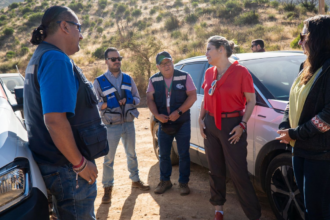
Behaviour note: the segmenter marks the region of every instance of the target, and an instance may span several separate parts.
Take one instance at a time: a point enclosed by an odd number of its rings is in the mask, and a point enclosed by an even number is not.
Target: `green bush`
[[[14,58],[16,55],[14,51],[8,51],[6,54],[6,58],[9,59]]]
[[[14,29],[12,28],[5,28],[3,31],[4,34],[8,36],[11,35],[13,35],[14,31]]]
[[[279,4],[279,2],[275,0],[273,1],[271,1],[270,4],[272,7],[277,8],[278,8]]]
[[[140,20],[136,22],[132,25],[139,27],[138,28],[138,30],[142,31],[143,30],[149,26],[150,26],[152,25],[146,22],[147,21]]]
[[[28,53],[29,53],[29,48],[25,46],[21,47],[20,51],[20,55],[22,55],[22,56]]]
[[[96,21],[95,23],[94,21],[90,23],[91,28],[92,27],[95,27],[96,25]]]
[[[190,14],[185,17],[185,22],[190,23],[194,23],[198,20],[198,16],[194,14]]]
[[[102,24],[103,20],[102,18],[99,18],[97,21],[98,24]]]
[[[207,23],[206,22],[202,22],[201,21],[200,26],[203,28],[207,27]]]
[[[216,13],[216,8],[214,7],[208,7],[206,8],[197,8],[195,9],[195,13],[199,15],[203,15],[206,14],[211,15]]]
[[[294,49],[296,49],[300,48],[300,45],[298,43],[300,39],[300,36],[297,37],[293,40],[292,41],[290,44],[290,47]]]
[[[174,16],[169,17],[168,19],[166,19],[165,24],[165,28],[168,32],[169,31],[173,30],[179,27],[179,20]]]
[[[273,14],[269,14],[268,17],[269,20],[274,21],[276,20],[276,16]]]
[[[36,22],[40,23],[44,13],[42,12],[37,12],[39,13],[35,13],[31,15],[30,16],[28,19],[29,22],[34,23],[38,23]]]
[[[294,19],[295,18],[299,18],[299,14],[293,11],[292,12],[288,12],[286,15],[286,18],[290,20]]]
[[[79,11],[83,10],[84,7],[82,3],[78,2],[78,3],[71,2],[68,6],[69,8],[76,12],[81,12]]]
[[[194,2],[199,3],[199,0],[190,0],[191,3],[196,3]]]
[[[190,12],[190,8],[187,6],[185,6],[184,9],[185,14],[189,14]]]
[[[154,8],[152,8],[149,12],[150,15],[152,15],[156,13],[158,11]]]
[[[97,27],[97,32],[101,34],[103,32],[103,28],[101,27]]]
[[[198,7],[198,3],[197,2],[193,2],[192,4],[193,8],[194,8]]]
[[[106,49],[106,47],[104,46],[102,46],[98,48],[92,53],[92,56],[97,58],[100,59],[104,59],[104,53]]]
[[[21,11],[21,12],[23,15],[32,11],[33,10],[29,7],[24,7]]]
[[[292,3],[286,3],[282,6],[284,6],[284,10],[287,11],[294,11],[296,9],[296,5]]]
[[[182,0],[175,0],[175,3],[174,1],[173,7],[179,7],[183,6]]]
[[[6,15],[1,15],[0,17],[0,21],[2,21],[6,20],[7,16],[6,18]]]
[[[160,14],[156,17],[156,21],[159,22],[162,20],[163,16],[164,15]]]
[[[250,8],[258,6],[257,5],[257,3],[250,0],[244,0],[243,3],[244,8]]]
[[[259,21],[259,15],[253,11],[249,11],[251,12],[246,12],[242,14],[238,17],[235,20],[235,24],[237,25],[254,24],[258,23]]]
[[[131,14],[132,14],[133,17],[137,17],[136,18],[141,16],[142,15],[142,11],[139,9],[134,9]]]
[[[221,3],[224,1],[220,0],[212,0],[209,2],[213,5],[216,5]]]
[[[15,2],[15,3],[10,4],[8,7],[10,10],[14,9],[19,7],[19,4]]]
[[[304,2],[300,4],[302,6],[300,7],[307,8],[305,9],[309,12],[312,12],[317,11],[316,6],[316,5],[310,2]]]
[[[241,13],[243,9],[242,8],[238,2],[230,1],[228,1],[225,5],[221,5],[217,7],[216,16],[218,17],[227,19],[236,17]]]
[[[175,39],[179,38],[179,36],[180,38],[182,34],[181,33],[179,30],[175,30],[177,31],[173,31],[171,34],[171,37]]]
[[[98,0],[98,4],[99,8],[100,8],[104,9],[107,5],[108,4],[107,0]]]

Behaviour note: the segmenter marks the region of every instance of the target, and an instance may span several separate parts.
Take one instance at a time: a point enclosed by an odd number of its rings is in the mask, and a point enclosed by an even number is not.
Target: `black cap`
[[[172,58],[170,54],[168,52],[164,51],[159,53],[158,53],[156,57],[156,64],[159,65],[160,65],[161,62],[165,59],[171,59],[172,61]]]

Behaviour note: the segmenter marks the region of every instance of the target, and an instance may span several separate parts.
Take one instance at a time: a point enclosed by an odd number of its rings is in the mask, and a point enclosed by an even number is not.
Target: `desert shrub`
[[[137,18],[141,16],[142,15],[142,11],[139,9],[134,9],[131,14],[132,16]]]
[[[98,18],[97,22],[98,24],[102,24],[103,20],[102,18]]]
[[[149,12],[150,15],[152,15],[156,13],[158,11],[154,8],[152,8]]]
[[[29,16],[28,21],[28,22],[33,23],[38,23],[36,22],[40,23],[44,13],[43,12],[39,12],[37,13],[33,13],[33,14]]]
[[[15,69],[17,64],[18,66],[19,64],[19,62],[15,61],[16,62],[11,62],[0,65],[0,72],[5,73],[10,71],[11,70]]]
[[[21,47],[20,51],[20,55],[22,55],[22,56],[28,53],[29,53],[29,48],[25,46]]]
[[[265,46],[266,51],[276,51],[281,50],[280,45],[276,44],[270,45],[266,44],[266,48]]]
[[[29,7],[24,7],[21,11],[21,12],[23,15],[32,11],[33,10]]]
[[[196,8],[195,13],[199,15],[203,15],[206,14],[211,15],[216,13],[216,8],[214,7],[208,7],[204,8]]]
[[[185,22],[190,23],[194,23],[198,20],[198,16],[194,14],[190,14],[185,17]]]
[[[259,15],[254,11],[249,11],[251,12],[246,12],[242,14],[238,17],[235,20],[235,24],[238,25],[251,24],[255,24],[259,22]]]
[[[300,47],[298,43],[300,39],[300,36],[297,37],[291,41],[290,46],[291,48],[295,49],[300,48]]]
[[[9,59],[11,59],[15,57],[16,55],[14,51],[8,51],[6,54],[6,58]]]
[[[106,47],[104,46],[102,46],[98,48],[92,53],[93,58],[94,57],[100,59],[104,59],[104,53],[106,49]]]
[[[309,12],[317,12],[316,5],[311,2],[304,2],[299,5],[304,8]]]
[[[14,31],[14,29],[12,28],[6,28],[3,30],[3,34],[9,36],[9,35],[13,35]]]
[[[235,17],[239,15],[243,9],[242,8],[238,2],[230,1],[225,4],[226,5],[221,5],[217,7],[216,16],[219,17],[227,19]]]
[[[279,6],[279,2],[275,0],[270,2],[271,7],[277,8]]]
[[[1,15],[0,17],[0,21],[2,21],[6,20],[7,16],[6,18],[6,15]]]
[[[99,26],[98,28],[97,26],[97,31],[100,35],[103,31],[103,28]]]
[[[175,3],[174,1],[173,7],[179,7],[183,6],[182,0],[175,0]]]
[[[184,9],[185,14],[189,14],[190,12],[190,8],[187,6],[185,6]]]
[[[191,3],[196,3],[194,2],[199,3],[199,0],[190,0]]]
[[[276,16],[273,14],[269,14],[268,17],[269,20],[274,21],[276,20]]]
[[[11,10],[19,7],[19,4],[15,2],[11,4],[7,7]]]
[[[294,11],[296,9],[296,5],[292,3],[286,3],[282,6],[285,6],[283,7],[284,11]]]
[[[193,2],[192,4],[193,8],[194,8],[198,7],[198,3],[197,2]]]
[[[292,20],[290,19],[299,18],[299,14],[293,11],[290,12],[289,11],[286,15],[286,18]]]
[[[179,38],[179,36],[180,38],[182,34],[181,33],[179,30],[175,30],[177,31],[173,31],[171,34],[171,37],[175,39]]]
[[[221,3],[224,1],[220,0],[212,0],[209,2],[213,5],[216,5]]]
[[[78,2],[78,3],[71,2],[68,6],[70,8],[74,11],[76,12],[80,12],[84,7],[82,3]]]
[[[243,1],[243,7],[246,8],[251,8],[257,6],[257,3],[250,0],[247,0]]]
[[[99,8],[103,8],[104,9],[107,5],[108,4],[107,0],[98,0],[98,4]]]
[[[140,20],[136,22],[132,25],[138,27],[138,31],[139,29],[140,31],[145,29],[148,25],[148,23],[146,21]]]
[[[91,28],[92,27],[95,27],[96,25],[96,21],[95,23],[94,21],[90,23]]]
[[[201,22],[200,25],[203,29],[204,28],[207,26],[207,23],[205,22]]]
[[[168,32],[169,31],[173,30],[179,27],[179,20],[174,16],[169,17],[168,19],[166,19],[165,24],[165,28]]]
[[[156,17],[156,21],[159,22],[162,20],[163,16],[164,15],[160,14]]]

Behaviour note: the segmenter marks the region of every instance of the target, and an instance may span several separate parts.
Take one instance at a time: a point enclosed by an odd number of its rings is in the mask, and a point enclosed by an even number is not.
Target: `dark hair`
[[[210,37],[207,42],[207,43],[212,45],[216,47],[216,49],[219,49],[221,45],[222,46],[226,49],[227,55],[227,57],[230,57],[232,55],[233,51],[235,45],[233,41],[229,41],[224,37],[216,35],[211,37]]]
[[[109,52],[115,51],[119,52],[118,51],[115,47],[110,47],[106,49],[104,54],[105,58],[106,60],[107,58],[107,56]]]
[[[305,20],[304,23],[308,31],[307,37],[305,45],[307,50],[307,58],[304,64],[304,70],[302,74],[301,80],[300,84],[306,84],[310,80],[313,75],[324,63],[326,61],[330,58],[330,16],[324,15],[318,15]]]
[[[251,43],[253,44],[254,42],[256,45],[260,45],[260,46],[263,50],[264,46],[264,41],[261,39],[255,39],[254,41],[253,39]]]
[[[34,29],[32,33],[32,37],[30,41],[33,45],[37,45],[41,43],[48,35],[51,35],[55,33],[59,27],[59,26],[56,21],[69,20],[73,18],[75,14],[74,13],[70,8],[62,6],[53,6],[49,8],[48,8],[43,15],[41,23],[38,28]]]

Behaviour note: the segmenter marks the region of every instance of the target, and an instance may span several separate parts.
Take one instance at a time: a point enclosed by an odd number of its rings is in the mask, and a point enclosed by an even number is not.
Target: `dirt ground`
[[[149,120],[150,114],[148,108],[139,108],[140,114],[139,119],[135,120],[136,138],[136,149],[139,166],[140,178],[151,186],[151,191],[145,192],[135,189],[131,189],[131,181],[128,177],[129,173],[127,169],[126,156],[121,142],[118,147],[115,159],[114,169],[115,173],[115,183],[114,185],[111,204],[101,204],[103,193],[102,181],[103,169],[103,157],[96,160],[99,173],[97,181],[98,189],[97,197],[95,203],[95,212],[97,220],[104,220],[108,219],[115,220],[135,220],[139,219],[148,220],[196,220],[211,220],[214,216],[214,208],[209,202],[209,194],[208,169],[192,163],[191,166],[191,173],[189,185],[191,190],[191,194],[187,196],[180,196],[178,185],[178,166],[173,167],[171,180],[174,185],[169,191],[162,195],[156,195],[153,192],[159,181],[159,163],[153,151],[152,140],[149,125]],[[247,219],[244,214],[240,206],[232,184],[230,181],[227,185],[227,201],[224,207],[225,217],[226,220],[242,220]],[[262,208],[262,220],[271,220],[275,219],[265,193],[258,193],[258,197]]]

